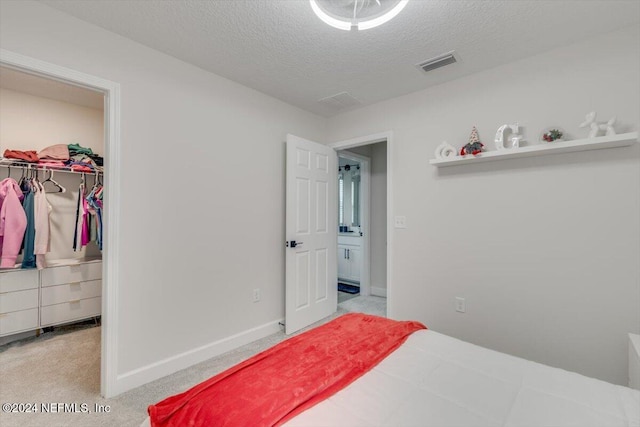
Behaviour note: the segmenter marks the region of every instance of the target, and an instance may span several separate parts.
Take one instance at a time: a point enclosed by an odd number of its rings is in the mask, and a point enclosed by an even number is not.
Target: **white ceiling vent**
[[[452,64],[457,62],[455,51],[451,51],[446,53],[417,64],[416,66],[425,72],[429,72],[430,71],[447,65]]]
[[[318,102],[330,107],[335,110],[339,110],[355,106],[362,103],[347,92],[342,92],[337,94],[320,99]]]

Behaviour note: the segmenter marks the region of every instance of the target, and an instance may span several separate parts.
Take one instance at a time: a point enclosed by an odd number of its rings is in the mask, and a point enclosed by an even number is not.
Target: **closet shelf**
[[[49,167],[45,165],[40,165],[36,163],[31,163],[13,159],[0,158],[0,166],[10,168],[24,168],[36,170],[68,173],[77,174],[83,174],[95,175],[97,171],[97,173],[101,175],[103,171],[102,167],[98,167],[95,171],[91,172],[87,172],[75,171],[68,167],[63,168],[53,167]]]
[[[483,152],[476,156],[468,155],[442,159],[433,159],[428,162],[437,167],[443,167],[454,166],[517,158],[547,155],[601,149],[629,146],[638,142],[638,132],[631,132],[629,133],[568,141],[554,142],[534,145],[511,149],[498,150]]]

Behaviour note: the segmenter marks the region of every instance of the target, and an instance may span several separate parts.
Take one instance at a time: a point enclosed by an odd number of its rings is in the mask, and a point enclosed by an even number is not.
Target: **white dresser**
[[[30,330],[37,329],[39,325],[39,275],[37,270],[10,270],[0,273],[0,336],[3,336]]]
[[[62,265],[43,269],[40,274],[41,297],[40,304],[40,325],[44,327],[101,315],[101,288],[102,264],[100,260],[69,265]]]
[[[64,260],[50,263],[50,267],[42,270],[9,270],[0,272],[0,336],[4,336],[98,316],[101,314],[102,262],[98,260],[79,261],[71,260]]]

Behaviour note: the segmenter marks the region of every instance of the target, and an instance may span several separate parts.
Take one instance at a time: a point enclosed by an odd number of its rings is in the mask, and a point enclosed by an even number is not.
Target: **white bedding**
[[[435,426],[439,427],[450,426],[592,426],[596,427],[621,426],[640,427],[640,392],[630,389],[493,351],[428,330],[422,330],[412,334],[405,343],[371,371],[338,393],[286,423],[286,427],[355,426]],[[141,426],[150,426],[148,418]]]

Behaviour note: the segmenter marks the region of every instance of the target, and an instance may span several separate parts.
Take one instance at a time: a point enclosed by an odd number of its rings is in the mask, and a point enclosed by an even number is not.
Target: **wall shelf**
[[[476,163],[526,157],[565,153],[581,151],[611,148],[628,146],[638,142],[638,132],[632,132],[617,135],[547,143],[521,147],[516,149],[495,150],[484,152],[476,156],[468,155],[442,159],[433,159],[428,162],[437,167],[455,166]]]
[[[4,158],[0,157],[0,167],[11,168],[19,169],[18,168],[31,170],[46,171],[59,172],[77,174],[96,175],[96,173],[103,176],[103,167],[98,166],[91,172],[74,171],[69,167],[52,167],[35,163],[26,162],[14,159]]]

